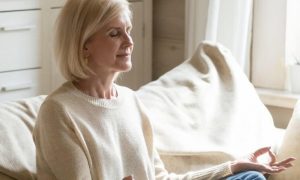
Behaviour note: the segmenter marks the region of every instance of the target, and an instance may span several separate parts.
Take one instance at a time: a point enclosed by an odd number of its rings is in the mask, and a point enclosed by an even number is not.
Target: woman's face
[[[132,27],[130,19],[127,15],[121,15],[114,19],[96,33],[87,41],[85,45],[84,50],[88,59],[88,66],[98,75],[104,75],[107,73],[125,72],[130,70],[132,66],[131,60],[131,56],[133,48],[133,42],[130,34]]]

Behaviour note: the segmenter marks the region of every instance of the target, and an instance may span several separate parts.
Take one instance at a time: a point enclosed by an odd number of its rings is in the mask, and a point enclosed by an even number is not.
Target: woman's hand
[[[295,160],[296,159],[291,157],[279,162],[276,162],[276,158],[274,154],[270,149],[270,147],[265,147],[260,149],[259,149],[245,158],[240,160],[233,161],[231,167],[232,173],[239,173],[237,172],[252,170],[257,171],[268,174],[281,172],[282,171],[292,166],[291,162]],[[266,153],[270,158],[270,162],[265,164],[263,163],[258,162],[258,158]]]

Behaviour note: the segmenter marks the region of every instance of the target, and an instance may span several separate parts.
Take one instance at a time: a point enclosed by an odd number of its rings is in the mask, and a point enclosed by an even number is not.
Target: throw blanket
[[[184,154],[204,152],[221,152],[232,157],[242,156],[260,147],[273,145],[277,139],[275,135],[275,129],[271,115],[260,100],[254,88],[242,71],[229,51],[219,44],[215,44],[207,42],[203,42],[199,46],[192,58],[184,62],[155,81],[144,86],[138,90],[138,95],[148,109],[148,113],[153,124],[156,138],[156,145],[161,154],[167,153]]]

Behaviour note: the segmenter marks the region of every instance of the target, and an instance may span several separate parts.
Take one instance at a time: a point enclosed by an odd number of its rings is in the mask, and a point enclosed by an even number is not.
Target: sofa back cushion
[[[39,108],[41,104],[45,98],[45,96],[38,96],[36,97],[19,100],[20,101],[0,103],[0,168],[0,172],[1,176],[5,176],[9,179],[27,179],[25,180],[35,179],[36,170],[35,153],[35,147],[34,142],[32,136],[32,132]]]

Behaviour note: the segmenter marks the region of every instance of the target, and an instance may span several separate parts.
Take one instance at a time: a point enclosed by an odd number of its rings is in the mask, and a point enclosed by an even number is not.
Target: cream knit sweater
[[[129,175],[133,175],[135,180],[174,179],[218,179],[231,174],[229,163],[225,163],[215,167],[194,172],[189,172],[182,175],[169,174],[165,169],[163,164],[154,146],[153,134],[151,124],[146,113],[145,109],[136,97],[134,92],[125,87],[117,86],[118,98],[114,99],[100,99],[88,96],[75,88],[71,82],[67,82],[63,86],[47,97],[40,110],[34,131],[34,135],[37,151],[37,178],[43,180],[52,180],[56,179],[65,180],[120,180]]]

